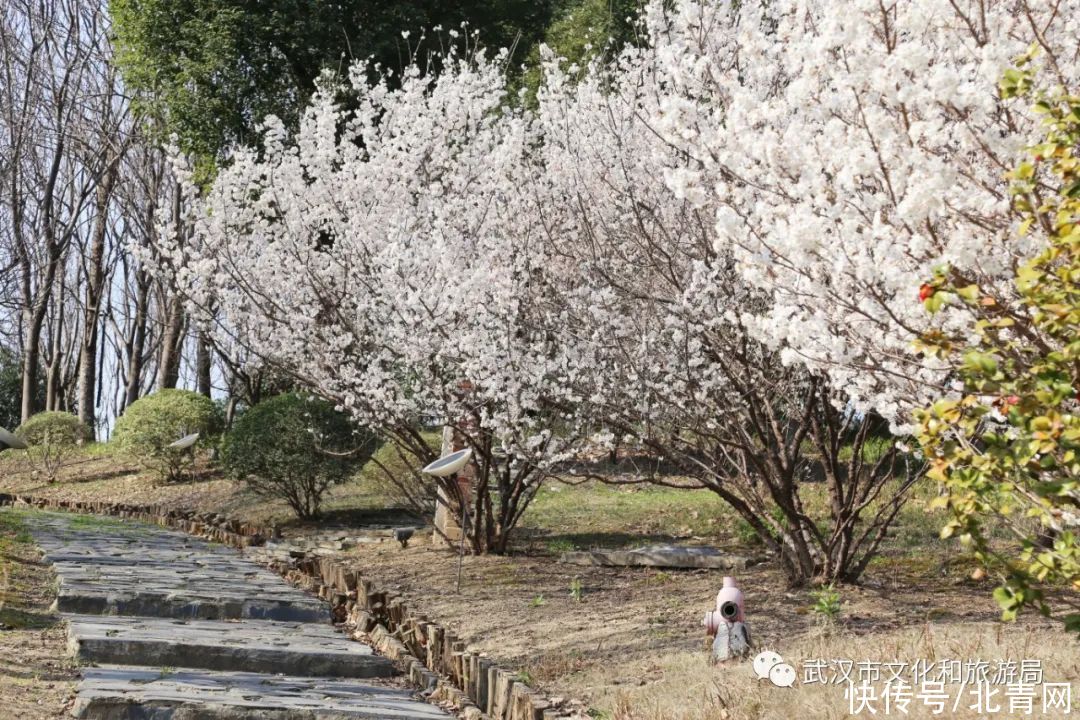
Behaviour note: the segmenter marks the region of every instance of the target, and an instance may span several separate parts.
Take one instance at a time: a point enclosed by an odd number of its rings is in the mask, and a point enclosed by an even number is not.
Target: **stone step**
[[[74,716],[86,720],[342,720],[354,718],[376,720],[448,720],[450,716],[438,708],[419,699],[409,691],[373,683],[244,673],[189,670],[164,671],[159,668],[102,666],[84,669],[73,710]]]
[[[285,584],[277,575],[250,562],[232,550],[168,530],[92,517],[36,514],[29,528],[61,580],[56,607],[62,613],[126,615],[207,619],[233,619],[242,618],[307,622],[330,622],[330,611],[327,604]]]
[[[190,592],[102,592],[77,583],[62,581],[55,606],[56,611],[67,614],[91,614],[215,620],[242,619],[264,619],[268,620],[329,623],[332,619],[329,610],[323,602],[306,598],[299,600],[276,600],[265,598],[236,598],[208,596]]]
[[[386,678],[398,673],[390,659],[374,653],[370,646],[353,641],[327,624],[291,623],[257,620],[215,621],[128,617],[75,615],[66,617],[69,624],[69,646],[82,663],[146,666],[348,678]]]

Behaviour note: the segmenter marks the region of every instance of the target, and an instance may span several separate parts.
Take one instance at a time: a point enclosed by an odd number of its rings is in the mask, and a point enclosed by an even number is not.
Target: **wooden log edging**
[[[371,578],[340,560],[323,555],[293,552],[289,560],[273,560],[266,565],[294,585],[330,602],[335,622],[348,624],[355,640],[370,640],[379,651],[399,664],[413,685],[431,696],[432,701],[453,703],[467,720],[553,720],[580,716],[557,708],[545,697],[518,679],[518,673],[500,667],[487,655],[466,650],[466,643],[440,624],[430,621],[426,616],[410,611],[403,598],[380,589]],[[0,492],[0,505],[24,505],[38,509],[118,517],[183,531],[195,536],[237,548],[261,546],[278,536],[277,530],[248,523],[220,514],[125,503],[66,500]]]

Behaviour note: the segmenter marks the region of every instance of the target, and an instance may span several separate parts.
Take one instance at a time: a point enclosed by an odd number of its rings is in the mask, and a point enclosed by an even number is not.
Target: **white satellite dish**
[[[167,447],[182,450],[190,448],[199,440],[200,434],[198,433],[192,433],[172,443]]]
[[[1,427],[0,428],[0,451],[7,449],[27,449],[27,444],[12,433]]]
[[[472,449],[464,449],[442,457],[423,468],[422,473],[437,477],[444,477],[452,475],[458,472],[467,464],[471,457],[472,453]]]

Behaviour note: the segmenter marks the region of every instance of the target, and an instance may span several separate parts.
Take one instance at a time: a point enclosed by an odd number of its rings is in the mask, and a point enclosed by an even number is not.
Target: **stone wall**
[[[470,720],[487,717],[493,720],[552,720],[577,716],[553,706],[547,698],[516,679],[517,673],[500,667],[483,654],[466,651],[466,643],[440,624],[410,610],[402,598],[379,588],[359,570],[336,558],[293,551],[288,560],[274,559],[267,564],[292,583],[330,602],[335,621],[351,625],[354,637],[368,636],[379,651],[399,663],[415,686],[433,694],[433,700],[453,703]],[[260,546],[278,535],[276,529],[245,523],[217,513],[200,513],[188,510],[162,510],[156,507],[98,501],[71,501],[0,493],[0,505],[24,505],[45,510],[73,512],[126,518],[184,531],[196,536],[238,548]]]

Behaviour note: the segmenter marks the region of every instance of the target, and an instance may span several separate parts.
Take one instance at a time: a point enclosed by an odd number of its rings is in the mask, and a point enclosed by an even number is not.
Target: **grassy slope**
[[[256,496],[243,483],[227,479],[203,460],[199,461],[193,481],[162,485],[136,463],[120,454],[109,444],[92,444],[75,452],[68,460],[58,482],[50,483],[30,465],[24,454],[11,451],[0,453],[0,491],[77,500],[104,500],[137,504],[155,504],[168,508],[192,508],[202,511],[223,513],[259,523],[276,523],[283,526],[296,525],[291,512],[285,502]],[[325,515],[332,521],[347,521],[352,511],[386,507],[398,503],[392,489],[372,464],[358,471],[353,480],[331,489],[324,500]],[[405,472],[404,463],[383,447],[376,456],[394,473]],[[434,443],[438,439],[432,434],[428,439]]]
[[[693,491],[641,485],[613,486],[591,481],[580,485],[546,484],[524,516],[517,546],[521,551],[557,553],[573,549],[628,547],[671,540],[715,544],[756,555],[763,548],[746,523],[734,515],[716,495],[703,489]],[[58,483],[49,483],[34,472],[21,453],[0,453],[0,490],[72,499],[97,499],[187,508],[226,513],[243,519],[301,529],[285,503],[256,496],[244,486],[201,464],[194,482],[159,485],[135,463],[115,453],[110,445],[92,444],[71,458]],[[918,489],[900,516],[876,565],[894,566],[914,574],[930,572],[955,559],[956,545],[936,539],[945,514],[927,507],[935,491],[927,484]],[[325,499],[325,523],[346,525],[361,521],[367,512],[402,504],[376,463],[370,463],[359,470],[353,480],[333,488]],[[811,513],[823,514],[828,504],[823,483],[804,486],[805,504]],[[405,475],[409,467],[386,445],[377,452],[376,459],[392,473]],[[437,446],[439,435],[430,432],[428,441]]]

